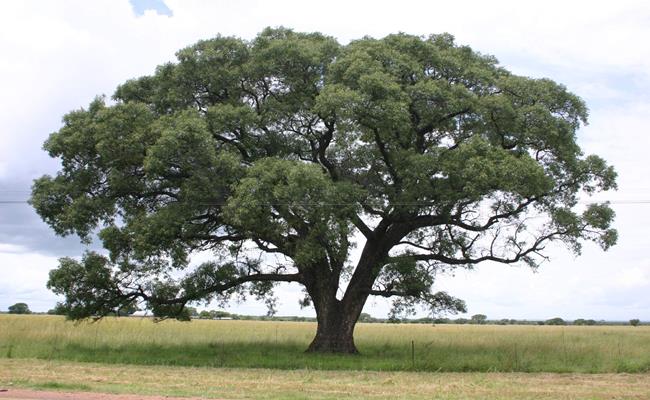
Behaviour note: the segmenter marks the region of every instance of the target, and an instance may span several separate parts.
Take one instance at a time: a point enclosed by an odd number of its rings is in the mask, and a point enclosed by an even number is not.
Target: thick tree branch
[[[392,178],[394,183],[399,186],[400,181],[401,181],[399,176],[390,158],[391,158],[386,147],[386,144],[382,141],[378,130],[376,128],[374,131],[374,139],[378,149],[387,168]]]
[[[419,254],[411,254],[394,256],[388,257],[388,262],[395,262],[403,260],[424,261],[438,261],[448,265],[471,265],[480,263],[486,261],[493,261],[505,264],[511,264],[519,262],[526,257],[532,254],[536,254],[544,249],[543,244],[547,241],[559,236],[567,234],[567,231],[556,231],[537,238],[525,251],[520,246],[518,252],[511,258],[496,256],[492,250],[492,245],[489,254],[474,258],[470,257],[458,258],[451,257],[441,253]]]
[[[336,168],[336,167],[326,156],[326,152],[333,138],[333,134],[335,129],[334,123],[328,123],[323,120],[327,129],[324,132],[318,139],[318,159],[322,165],[326,168],[330,175],[333,181],[337,181],[339,178],[339,173]]]
[[[356,215],[352,217],[352,221],[356,228],[368,239],[374,236],[373,232],[358,215]]]
[[[417,295],[417,294],[404,291],[390,290],[372,290],[368,291],[369,296],[370,295],[383,297],[387,298],[395,296],[405,297],[408,296],[413,296]]]
[[[291,274],[262,273],[239,277],[230,281],[218,284],[205,288],[198,292],[170,299],[157,297],[146,293],[140,286],[136,295],[144,300],[157,304],[170,305],[186,304],[188,302],[201,299],[212,293],[223,292],[246,283],[255,282],[303,282],[303,275],[300,273]],[[128,293],[129,297],[134,293]]]

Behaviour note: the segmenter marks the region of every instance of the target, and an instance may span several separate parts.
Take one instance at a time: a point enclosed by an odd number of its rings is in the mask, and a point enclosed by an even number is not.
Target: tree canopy
[[[485,324],[487,320],[487,316],[483,314],[476,314],[471,316],[471,322],[475,324]]]
[[[86,108],[70,112],[63,118],[63,127],[46,141],[44,149],[63,164],[56,176],[44,176],[34,182],[31,203],[42,218],[61,236],[75,233],[88,240],[96,230],[109,256],[89,252],[80,260],[66,257],[50,275],[49,288],[64,296],[68,314],[74,318],[101,316],[139,300],[157,316],[187,318],[187,303],[227,299],[248,294],[273,302],[272,289],[277,282],[296,282],[305,286],[305,303],[315,306],[319,326],[312,350],[355,351],[351,333],[369,295],[394,298],[394,314],[411,311],[421,303],[438,312],[464,310],[464,302],[432,288],[437,272],[489,261],[507,264],[524,263],[534,268],[546,259],[545,248],[549,242],[563,242],[578,254],[583,240],[593,240],[605,250],[616,242],[616,231],[610,227],[615,213],[605,204],[579,205],[580,195],[615,188],[616,173],[601,157],[581,153],[575,133],[588,119],[584,101],[554,81],[516,76],[499,65],[496,59],[456,44],[449,34],[421,37],[395,33],[379,40],[367,37],[342,45],[326,35],[268,28],[251,41],[222,36],[199,42],[178,52],[176,62],[158,66],[154,74],[120,84],[110,101],[100,96]],[[187,261],[196,251],[213,251],[214,260],[194,267]]]
[[[11,314],[30,314],[32,313],[27,304],[22,302],[20,302],[12,305],[8,307],[8,312]]]

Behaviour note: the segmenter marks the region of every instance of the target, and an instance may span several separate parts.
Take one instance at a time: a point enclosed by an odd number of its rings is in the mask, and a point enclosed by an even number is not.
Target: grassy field
[[[650,399],[650,374],[559,374],[537,373],[441,373],[419,372],[337,371],[250,369],[119,365],[59,361],[0,359],[0,388],[24,387],[33,389],[176,396],[194,396],[208,398],[247,399],[426,399],[465,400],[588,399],[592,400],[633,399]]]
[[[581,373],[650,372],[650,327],[604,326],[576,327],[529,326],[425,325],[360,324],[354,334],[361,356],[319,355],[305,354],[304,350],[314,335],[315,325],[311,323],[197,320],[189,323],[170,321],[155,323],[148,319],[134,318],[108,318],[96,323],[74,323],[55,316],[0,315],[0,359],[33,359],[124,364],[208,367],[340,370],[471,372],[576,372]],[[412,340],[415,352],[411,352]]]

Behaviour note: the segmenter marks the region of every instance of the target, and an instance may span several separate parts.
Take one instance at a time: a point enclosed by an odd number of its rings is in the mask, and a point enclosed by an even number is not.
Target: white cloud
[[[0,243],[0,254],[3,253],[9,253],[13,254],[18,253],[24,253],[28,251],[24,246],[14,244],[4,243]]]
[[[33,254],[9,251],[3,246],[0,250],[0,308],[6,310],[8,306],[18,302],[26,302],[33,311],[46,311],[53,306],[57,298],[54,294],[46,290],[45,285],[47,279],[48,271],[58,265],[57,258]]]
[[[631,266],[619,272],[613,281],[618,286],[625,289],[650,286],[650,262],[647,259],[644,266]]]

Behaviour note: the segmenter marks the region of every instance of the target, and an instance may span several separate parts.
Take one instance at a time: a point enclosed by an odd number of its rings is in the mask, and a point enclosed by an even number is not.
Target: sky
[[[47,136],[60,128],[63,114],[87,105],[97,94],[111,95],[117,85],[131,78],[153,73],[156,65],[174,60],[174,51],[219,34],[251,39],[267,26],[285,26],[300,31],[319,31],[337,38],[342,43],[368,35],[378,38],[397,31],[420,35],[448,32],[456,37],[457,42],[498,58],[501,65],[515,73],[536,78],[547,77],[561,83],[585,100],[590,110],[589,124],[578,131],[578,141],[586,154],[596,153],[614,165],[619,175],[619,191],[598,195],[593,200],[610,200],[617,215],[615,225],[620,235],[619,244],[606,253],[594,245],[586,245],[580,258],[557,246],[548,252],[552,259],[535,272],[526,267],[482,264],[471,271],[461,270],[439,277],[435,287],[467,301],[469,315],[481,313],[491,318],[546,319],[558,316],[567,319],[650,320],[650,197],[650,161],[648,157],[650,112],[650,2],[644,1],[445,1],[303,1],[87,0],[48,1],[8,0],[0,2],[0,214],[0,311],[17,302],[26,302],[35,312],[51,309],[58,298],[45,288],[49,269],[56,267],[58,257],[81,255],[85,248],[76,237],[58,238],[24,201],[28,198],[32,179],[57,172],[58,163],[41,150]],[[298,286],[284,285],[278,288],[278,315],[314,315],[313,309],[299,309],[298,299],[302,297]],[[252,301],[229,306],[229,311],[246,314],[265,314],[265,305]],[[385,317],[390,306],[384,300],[370,300],[364,310],[377,317]]]

